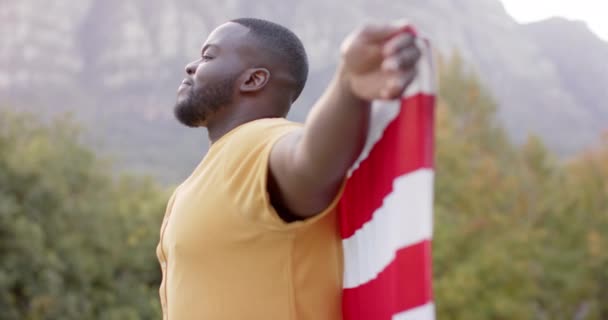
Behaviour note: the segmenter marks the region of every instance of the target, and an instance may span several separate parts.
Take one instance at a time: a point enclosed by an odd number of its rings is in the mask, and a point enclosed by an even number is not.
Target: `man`
[[[263,319],[334,320],[341,319],[340,301],[342,272],[342,254],[335,207],[347,171],[362,150],[370,115],[370,100],[398,98],[416,74],[414,67],[420,55],[412,36],[402,31],[406,25],[369,25],[353,33],[342,44],[341,59],[333,80],[312,110],[304,126],[283,119],[300,94],[306,81],[308,69],[306,54],[300,40],[288,29],[268,21],[246,18],[225,23],[211,33],[202,48],[200,58],[186,66],[186,78],[178,89],[175,115],[183,124],[193,127],[206,127],[212,144],[206,156],[194,171],[177,189],[170,199],[163,223],[157,253],[164,273],[160,291],[164,319],[177,320],[200,319]]]

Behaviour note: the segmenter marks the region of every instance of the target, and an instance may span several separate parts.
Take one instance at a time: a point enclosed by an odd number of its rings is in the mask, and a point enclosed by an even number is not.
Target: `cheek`
[[[198,82],[204,82],[207,77],[208,79],[208,77],[209,69],[207,65],[203,63],[201,63],[197,68],[193,77],[195,81],[195,83]]]
[[[219,81],[231,76],[238,74],[246,69],[241,61],[232,57],[218,57],[212,60],[199,64],[196,70],[194,77],[195,81],[200,83],[202,85]]]

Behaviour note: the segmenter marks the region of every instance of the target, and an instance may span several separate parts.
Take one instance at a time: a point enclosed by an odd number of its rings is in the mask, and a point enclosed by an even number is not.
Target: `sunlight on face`
[[[592,30],[599,36],[608,42],[608,21],[605,17],[608,10],[608,1],[598,0],[505,0],[501,0],[507,10],[514,18],[520,22],[530,22],[548,18],[554,16],[559,16],[574,20],[584,20]]]

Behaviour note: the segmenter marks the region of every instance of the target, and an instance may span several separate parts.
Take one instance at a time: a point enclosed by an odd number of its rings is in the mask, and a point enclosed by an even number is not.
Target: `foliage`
[[[127,177],[112,179],[107,168],[79,140],[79,131],[68,118],[57,120],[50,124],[45,124],[28,115],[2,113],[0,120],[0,319],[157,319],[159,312],[157,293],[160,275],[154,253],[160,221],[167,195],[150,179]]]
[[[496,123],[496,105],[474,75],[466,72],[457,55],[448,64],[442,64],[437,126],[436,200],[434,254],[435,288],[439,319],[606,319],[608,315],[607,277],[608,261],[608,138],[598,151],[592,151],[566,164],[561,163],[548,151],[537,137],[531,136],[523,146],[516,146],[509,142],[504,132]]]

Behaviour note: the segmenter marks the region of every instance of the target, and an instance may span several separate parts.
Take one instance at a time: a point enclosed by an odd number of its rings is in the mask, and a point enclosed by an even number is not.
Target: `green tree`
[[[496,104],[474,75],[466,70],[461,60],[456,56],[441,66],[439,102],[437,112],[436,186],[434,256],[435,288],[439,319],[605,319],[607,314],[606,263],[608,200],[608,152],[605,146],[585,154],[567,164],[560,161],[548,151],[538,137],[532,136],[521,146],[513,146],[496,120]]]
[[[157,296],[160,275],[154,254],[160,222],[168,194],[150,179],[129,177],[112,178],[108,167],[83,144],[80,132],[70,119],[60,119],[48,124],[28,115],[1,113],[0,121],[0,319],[154,319],[160,314]]]
[[[519,217],[515,200],[519,192],[518,175],[513,171],[517,161],[517,148],[510,143],[495,118],[496,104],[474,75],[465,70],[458,56],[441,65],[439,102],[437,112],[436,186],[434,256],[435,289],[439,318],[446,319],[521,319],[532,313],[532,298],[534,290],[526,262],[531,253],[527,243],[532,236],[524,220]]]

